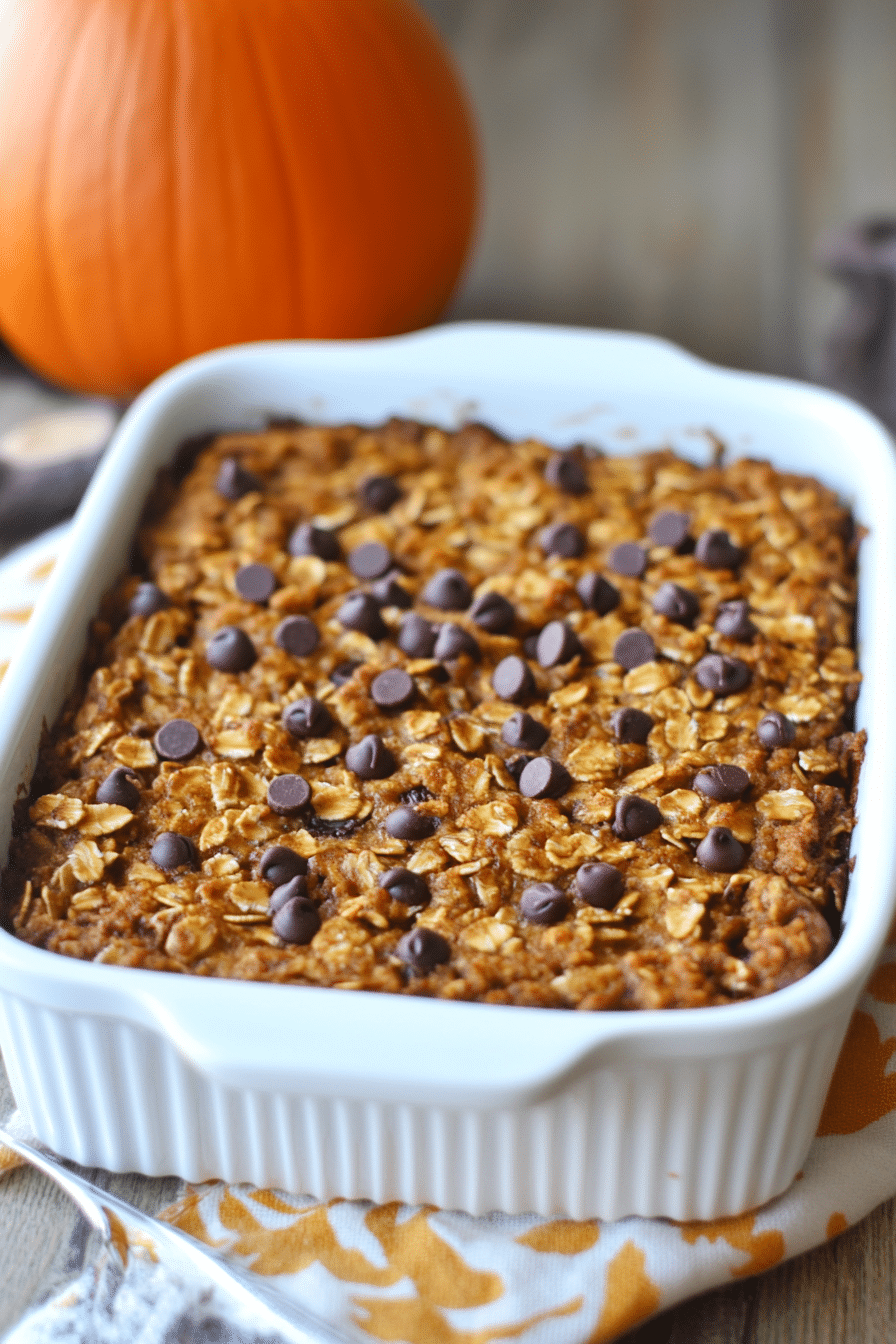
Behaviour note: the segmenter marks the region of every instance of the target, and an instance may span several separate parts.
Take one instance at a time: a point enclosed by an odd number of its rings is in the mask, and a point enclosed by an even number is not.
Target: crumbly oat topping
[[[475,424],[453,434],[405,420],[377,428],[280,426],[259,434],[224,434],[203,448],[186,478],[169,480],[139,538],[146,571],[118,585],[97,623],[88,679],[46,742],[4,880],[17,935],[68,956],[179,972],[540,1006],[593,1009],[703,1006],[763,995],[804,975],[829,952],[846,888],[852,793],[863,743],[848,727],[859,680],[853,647],[854,539],[850,517],[825,487],[751,460],[699,469],[665,451],[618,459],[506,441]]]

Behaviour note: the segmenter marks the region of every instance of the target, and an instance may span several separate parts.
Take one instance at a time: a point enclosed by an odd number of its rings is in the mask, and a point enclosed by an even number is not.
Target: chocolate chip
[[[539,542],[545,555],[568,559],[581,557],[586,549],[586,538],[580,529],[572,523],[557,523],[547,527],[540,532]]]
[[[757,725],[756,734],[762,746],[768,750],[772,750],[788,745],[794,741],[797,727],[787,717],[778,711],[770,711],[764,715]]]
[[[714,627],[716,631],[739,642],[750,642],[758,632],[756,626],[749,618],[749,604],[743,600],[733,600],[721,604],[718,609]]]
[[[251,639],[239,626],[224,626],[216,632],[206,644],[206,658],[209,664],[217,670],[232,673],[244,672],[255,663],[257,656],[255,647]]]
[[[335,666],[331,671],[329,675],[329,679],[334,686],[341,686],[347,683],[352,677],[358,668],[364,665],[360,662],[351,660],[344,660]]]
[[[729,873],[738,871],[744,867],[747,855],[744,847],[727,827],[713,827],[696,848],[696,859],[703,867],[712,872]]]
[[[400,796],[400,802],[414,806],[427,801],[433,797],[430,791],[425,785],[417,784],[404,791]]]
[[[181,867],[195,867],[198,863],[196,848],[189,837],[174,832],[161,832],[153,843],[150,853],[150,859],[156,866],[164,871],[173,871]]]
[[[635,795],[626,795],[617,800],[612,828],[615,835],[622,840],[633,840],[649,834],[662,824],[662,816],[657,806],[653,803]]]
[[[492,634],[506,634],[513,630],[516,618],[515,607],[503,596],[496,592],[486,592],[475,601],[469,611],[469,617],[476,625]]]
[[[130,615],[149,616],[157,612],[168,608],[171,604],[170,598],[155,584],[151,582],[144,582],[139,585],[130,601],[128,610]]]
[[[267,792],[267,803],[276,814],[287,816],[296,815],[306,808],[310,800],[311,794],[310,786],[302,776],[294,774],[287,774],[276,777],[269,785]]]
[[[694,668],[694,674],[699,684],[717,696],[726,696],[743,690],[751,681],[751,667],[742,660],[727,654],[710,653],[698,661]]]
[[[519,702],[535,695],[537,690],[535,680],[530,668],[525,661],[516,655],[509,655],[500,661],[495,667],[491,680],[492,687],[499,698],[506,701]]]
[[[314,697],[304,697],[286,706],[283,711],[281,720],[283,728],[292,736],[299,738],[311,738],[324,736],[333,725],[333,719],[330,712],[324,703]]]
[[[96,795],[96,802],[124,807],[132,811],[137,811],[140,801],[139,781],[133,772],[124,767],[116,767],[98,787]]]
[[[401,668],[391,668],[376,676],[370,686],[370,695],[376,705],[382,709],[389,711],[405,710],[416,699],[417,689],[416,684],[411,676]]]
[[[305,875],[295,874],[274,889],[269,899],[268,912],[273,915],[290,900],[307,897],[307,881]]]
[[[423,601],[442,610],[466,610],[472,602],[472,590],[465,576],[457,569],[447,568],[439,571],[429,580],[422,592]]]
[[[404,868],[393,868],[386,871],[379,879],[379,887],[387,892],[391,898],[407,906],[424,905],[430,901],[430,891],[425,881],[418,875]]]
[[[616,640],[613,647],[613,658],[623,669],[630,670],[654,660],[656,656],[656,647],[653,640],[648,633],[638,628],[625,630]]]
[[[580,454],[572,450],[555,452],[549,460],[545,468],[544,475],[546,481],[565,493],[578,496],[587,493],[589,488],[587,477]]]
[[[736,569],[745,558],[745,553],[741,548],[734,544],[727,531],[720,529],[708,529],[701,534],[696,543],[695,552],[696,559],[707,568],[716,569]]]
[[[624,707],[614,711],[611,717],[611,725],[618,741],[623,743],[644,744],[653,726],[654,721],[650,715],[643,711],[633,707]]]
[[[537,756],[524,767],[519,782],[519,788],[524,797],[535,798],[558,798],[568,791],[573,784],[572,777],[563,765],[552,758],[544,756]]]
[[[527,922],[542,925],[552,925],[561,921],[568,913],[570,902],[565,892],[558,886],[545,882],[538,882],[530,885],[523,890],[520,900],[520,912]]]
[[[526,658],[535,659],[537,658],[538,633],[532,633],[524,637],[522,642],[523,652]]]
[[[535,755],[525,754],[507,760],[505,763],[507,770],[514,782],[519,786],[520,779],[525,768],[530,762],[537,759]]]
[[[337,619],[344,628],[360,632],[375,640],[385,639],[389,632],[381,617],[379,605],[374,597],[366,593],[356,592],[349,595],[342,604],[336,614]]]
[[[387,548],[379,542],[371,541],[359,545],[350,552],[347,559],[348,567],[357,578],[364,580],[380,579],[393,567],[393,557]]]
[[[742,798],[750,786],[750,775],[740,767],[728,764],[707,766],[694,777],[694,789],[715,802],[731,802]]]
[[[684,513],[668,510],[659,513],[652,518],[648,529],[650,538],[655,545],[668,547],[675,551],[683,550],[689,541],[689,532],[690,516]]]
[[[574,658],[583,654],[584,650],[575,632],[564,621],[556,620],[548,623],[539,634],[536,649],[537,660],[542,667],[549,668],[566,664]]]
[[[275,574],[268,566],[260,563],[242,565],[235,575],[234,582],[237,591],[245,600],[259,604],[266,603],[278,586]]]
[[[438,824],[437,819],[420,813],[412,806],[400,806],[389,813],[385,820],[385,829],[391,837],[406,840],[417,840],[426,838],[433,834]]]
[[[319,528],[305,522],[294,527],[288,541],[288,552],[294,556],[312,555],[324,560],[334,562],[340,560],[342,553],[338,538],[332,530]]]
[[[217,493],[229,501],[236,501],[251,492],[261,490],[263,486],[259,478],[243,467],[236,458],[230,457],[222,461],[216,480]]]
[[[349,747],[345,754],[345,767],[360,778],[366,780],[387,778],[397,771],[397,763],[393,754],[378,735],[368,734],[357,743]]]
[[[320,640],[319,630],[312,620],[304,616],[289,616],[280,622],[274,632],[275,643],[284,651],[296,657],[306,657],[316,649]]]
[[[464,655],[477,660],[480,655],[480,647],[473,635],[459,625],[453,622],[447,622],[439,627],[433,653],[435,658],[444,661],[450,661]]]
[[[446,963],[450,960],[451,950],[448,941],[434,930],[424,927],[416,927],[404,935],[399,941],[395,950],[397,956],[405,963],[412,974],[422,976],[430,974],[437,965]]]
[[[653,611],[673,622],[690,627],[700,613],[700,603],[696,594],[672,582],[666,582],[657,590],[652,603]]]
[[[180,762],[189,758],[199,749],[201,738],[198,729],[189,721],[182,719],[172,719],[159,728],[152,740],[156,753],[160,759]]]
[[[608,558],[610,567],[618,574],[629,577],[640,577],[647,567],[648,557],[646,550],[636,542],[623,542],[613,548]]]
[[[578,580],[576,588],[579,597],[587,609],[593,611],[602,616],[614,610],[620,602],[620,594],[617,588],[597,572],[590,572]]]
[[[392,571],[372,585],[370,593],[381,606],[391,606],[406,609],[412,605],[413,598],[406,588],[400,583],[396,572]]]
[[[288,847],[281,845],[274,845],[265,850],[258,864],[258,875],[262,881],[271,883],[278,887],[289,882],[294,878],[305,875],[308,868],[307,860]]]
[[[398,647],[410,657],[419,659],[432,658],[437,636],[437,629],[432,623],[416,613],[411,613],[401,619],[397,641]]]
[[[512,748],[536,752],[548,739],[550,730],[531,715],[523,711],[517,711],[506,720],[501,731],[502,740]]]
[[[588,862],[579,868],[576,875],[575,884],[577,893],[583,901],[596,908],[607,910],[612,909],[622,896],[625,885],[623,874],[615,867],[604,862]]]
[[[364,506],[373,512],[382,513],[387,513],[401,497],[402,493],[401,488],[393,477],[385,475],[375,475],[367,479],[362,483],[359,493]]]
[[[321,925],[320,915],[314,903],[306,897],[297,897],[289,900],[275,912],[272,922],[273,931],[285,942],[297,945],[308,945],[319,930]]]

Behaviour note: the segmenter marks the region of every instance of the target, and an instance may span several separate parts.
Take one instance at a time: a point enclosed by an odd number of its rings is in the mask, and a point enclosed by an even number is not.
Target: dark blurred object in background
[[[0,434],[0,552],[65,519],[74,512],[100,459],[118,419],[116,408],[99,404],[84,403],[34,416]]]
[[[833,278],[847,287],[847,303],[833,327],[824,351],[821,373],[823,381],[860,401],[881,418],[891,430],[896,430],[896,220],[896,216],[865,220],[832,236],[820,249],[820,262]]]

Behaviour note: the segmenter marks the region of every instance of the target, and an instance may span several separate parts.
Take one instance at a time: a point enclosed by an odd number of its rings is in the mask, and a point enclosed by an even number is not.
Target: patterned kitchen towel
[[[853,1018],[815,1140],[801,1176],[789,1191],[756,1212],[707,1223],[681,1223],[632,1217],[613,1223],[495,1214],[481,1218],[432,1208],[335,1200],[325,1204],[276,1191],[214,1183],[195,1188],[160,1216],[197,1238],[223,1250],[356,1340],[433,1344],[475,1344],[522,1339],[531,1344],[602,1344],[687,1297],[762,1271],[838,1235],[896,1192],[896,1030],[896,942],[888,945]],[[135,1334],[128,1322],[134,1284],[109,1285],[108,1275],[92,1270],[9,1336],[6,1344],[35,1344],[39,1340],[94,1341],[87,1318],[120,1323],[103,1340],[176,1340],[172,1321],[211,1309],[198,1288],[179,1296],[155,1268],[151,1274],[137,1253],[132,1273],[151,1280],[158,1302],[152,1334]],[[34,590],[48,571],[57,537],[0,563],[0,591],[22,593],[14,613],[0,613],[0,659],[7,658]],[[0,1149],[0,1172],[18,1163]],[[252,1339],[232,1323],[232,1341]]]

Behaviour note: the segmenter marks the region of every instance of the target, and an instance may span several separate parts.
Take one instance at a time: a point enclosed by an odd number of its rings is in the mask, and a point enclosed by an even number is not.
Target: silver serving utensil
[[[67,1168],[63,1162],[38,1142],[23,1141],[0,1126],[0,1141],[56,1183],[72,1199],[92,1228],[100,1234],[108,1253],[124,1271],[128,1256],[127,1233],[137,1232],[140,1246],[151,1246],[161,1264],[193,1280],[198,1274],[227,1298],[256,1313],[255,1329],[275,1329],[291,1344],[348,1344],[346,1336],[275,1290],[258,1277],[226,1260],[221,1254],[108,1193]]]

